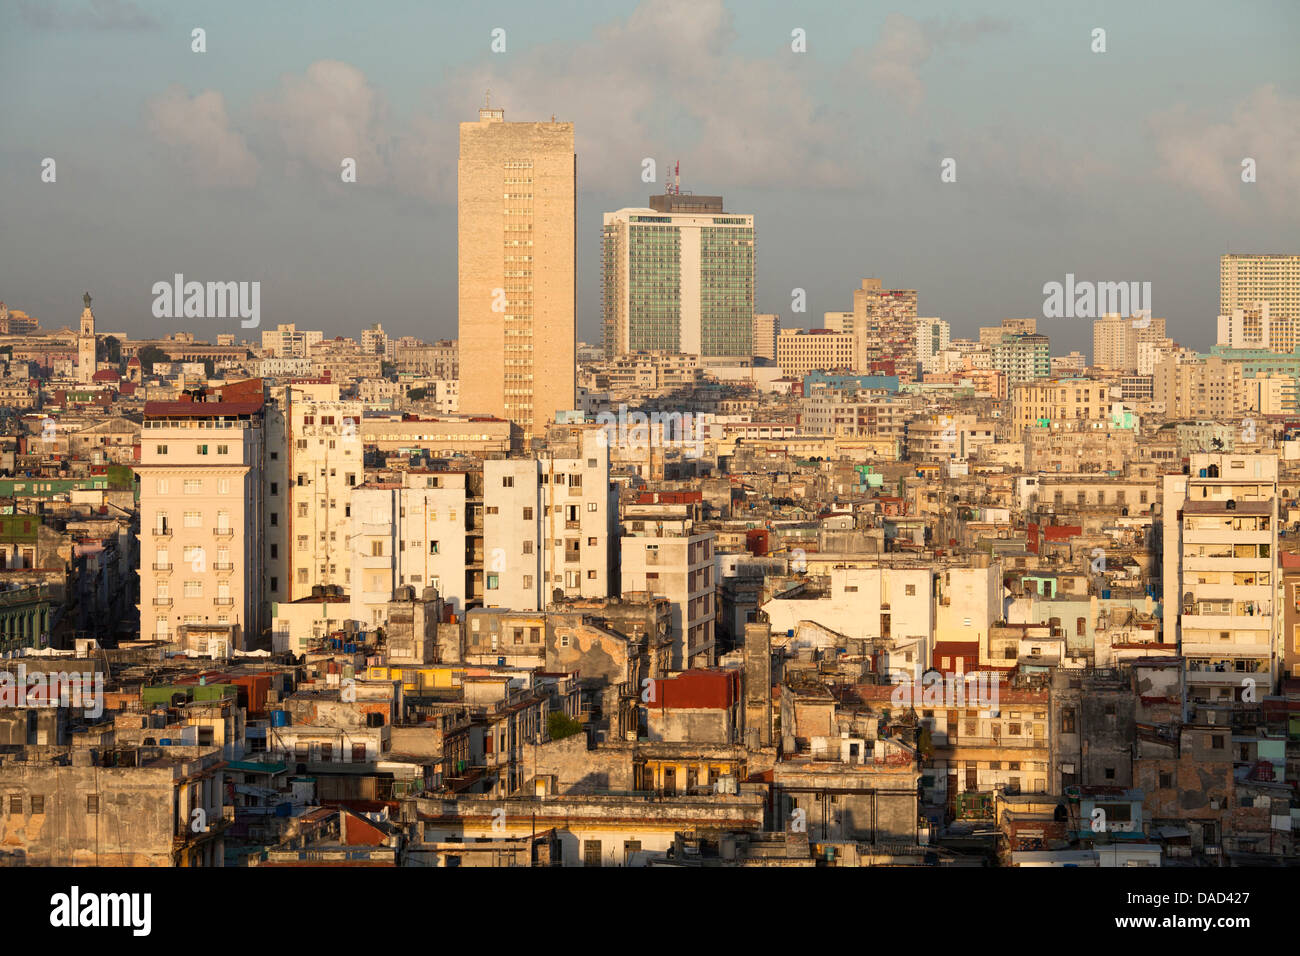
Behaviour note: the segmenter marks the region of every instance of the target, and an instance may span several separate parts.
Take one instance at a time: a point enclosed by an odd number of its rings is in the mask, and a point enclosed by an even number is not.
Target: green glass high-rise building
[[[755,255],[753,216],[724,213],[721,197],[669,194],[650,197],[650,208],[627,208],[605,214],[602,238],[602,273],[604,349],[607,358],[635,351],[656,350],[712,357],[748,357],[752,355]]]

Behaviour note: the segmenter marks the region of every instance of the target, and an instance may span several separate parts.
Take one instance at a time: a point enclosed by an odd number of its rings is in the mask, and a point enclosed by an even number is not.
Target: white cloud
[[[347,63],[325,59],[311,64],[303,75],[284,75],[277,90],[256,102],[253,113],[291,169],[306,168],[339,180],[342,160],[349,158],[356,160],[358,184],[379,184],[389,179],[387,155],[389,140],[386,104],[361,71]]]
[[[242,187],[255,184],[258,173],[258,164],[241,134],[232,129],[222,93],[208,90],[191,98],[179,84],[174,84],[159,96],[149,101],[146,108],[150,130],[159,142],[170,148],[198,185]]]
[[[1300,212],[1300,98],[1288,97],[1270,84],[1258,88],[1236,106],[1229,120],[1218,122],[1193,114],[1185,105],[1151,116],[1150,123],[1161,164],[1159,172],[1168,181],[1194,191],[1219,210],[1256,213],[1263,208],[1275,215],[1294,216]],[[1257,181],[1252,185],[1241,183],[1242,159],[1249,157],[1257,162]],[[1244,190],[1257,190],[1261,202],[1242,207]]]

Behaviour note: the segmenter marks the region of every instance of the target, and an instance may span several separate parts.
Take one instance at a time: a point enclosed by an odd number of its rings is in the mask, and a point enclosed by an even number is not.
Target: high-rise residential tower
[[[1261,302],[1268,302],[1273,320],[1300,320],[1300,255],[1262,254],[1228,254],[1221,257],[1220,268],[1220,302],[1219,315],[1230,316],[1238,309],[1256,309]]]
[[[633,351],[665,351],[713,357],[748,357],[753,355],[755,238],[753,216],[724,213],[722,197],[670,194],[650,197],[650,208],[627,208],[605,214],[602,241],[604,346],[607,359]]]
[[[871,371],[882,363],[892,362],[901,382],[910,383],[916,379],[917,354],[916,349],[917,297],[916,290],[885,290],[880,279],[862,279],[861,288],[853,290],[854,308],[851,329],[855,337],[855,367],[858,372]]]
[[[558,412],[572,409],[575,403],[576,215],[576,160],[573,123],[505,121],[503,109],[484,107],[477,122],[460,123],[458,203],[459,350],[462,369],[460,408],[465,414],[498,416],[517,423],[525,434],[541,435]]]

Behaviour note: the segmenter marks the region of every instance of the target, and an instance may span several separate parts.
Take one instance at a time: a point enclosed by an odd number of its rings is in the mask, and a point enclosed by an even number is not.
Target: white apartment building
[[[1273,318],[1300,319],[1300,255],[1256,254],[1225,254],[1220,259],[1220,315],[1231,315],[1235,310],[1252,306],[1256,303],[1268,302]]]
[[[672,607],[670,670],[714,666],[717,658],[715,624],[717,615],[716,574],[714,559],[715,535],[713,531],[697,529],[687,506],[631,505],[626,510],[621,541],[621,585],[623,593],[644,591],[671,601]]]
[[[580,445],[563,445],[535,456],[483,461],[482,468],[459,472],[414,471],[403,475],[402,483],[368,484],[354,490],[351,497],[350,570],[353,616],[371,625],[384,622],[394,589],[403,585],[437,588],[443,600],[460,613],[472,605],[527,611],[542,610],[558,590],[566,596],[603,597],[610,595],[614,572],[611,554],[618,500],[609,483],[609,454],[594,428],[582,428]]]
[[[263,524],[263,402],[260,390],[244,400],[146,403],[141,435],[141,463],[134,469],[140,481],[140,618],[142,634],[162,640],[175,640],[182,625],[231,627],[232,650],[254,647],[268,623],[262,590],[263,572],[260,535]]]
[[[913,680],[918,663],[923,670],[931,659],[935,629],[935,606],[932,569],[916,567],[832,568],[829,592],[817,600],[771,599],[762,606],[768,614],[771,632],[776,635],[798,630],[801,621],[812,621],[831,630],[855,639],[879,639],[885,642],[887,652],[880,660],[880,670],[890,675],[890,681]]]
[[[262,350],[270,357],[279,358],[308,358],[311,347],[322,342],[324,334],[319,330],[297,330],[295,324],[278,324],[275,330],[264,330],[261,335]]]
[[[916,324],[916,357],[924,373],[936,373],[944,371],[942,355],[950,345],[950,324],[941,318],[933,317],[920,317],[915,320]]]
[[[556,443],[533,458],[484,461],[483,498],[484,606],[529,610],[542,610],[558,591],[567,597],[605,597],[611,595],[615,579],[614,554],[618,513],[617,491],[611,489],[609,478],[610,456],[603,431],[594,426],[573,426],[568,443]]]
[[[1164,475],[1164,636],[1166,644],[1176,641],[1186,662],[1189,697],[1201,701],[1240,701],[1248,679],[1256,681],[1256,699],[1273,691],[1278,634],[1275,594],[1278,581],[1277,534],[1277,456],[1270,454],[1196,454],[1191,455],[1188,475]]]
[[[273,601],[292,601],[311,595],[314,585],[350,586],[348,536],[351,530],[351,491],[365,480],[361,420],[363,403],[339,401],[339,385],[326,382],[284,386],[273,390],[274,407],[268,416],[268,432],[272,442],[267,464],[267,503],[268,525],[266,532],[268,583]]]
[[[471,472],[434,472],[422,470],[403,473],[401,483],[370,483],[354,489],[351,496],[351,525],[349,537],[351,617],[370,626],[383,625],[396,588],[410,584],[420,594],[425,587],[437,588],[442,599],[458,613],[463,613],[471,594],[468,573],[475,555],[470,504],[478,476]]]

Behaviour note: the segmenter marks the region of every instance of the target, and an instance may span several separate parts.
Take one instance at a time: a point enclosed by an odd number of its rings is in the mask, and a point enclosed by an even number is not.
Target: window
[[[45,802],[43,795],[32,795],[31,800],[31,810],[32,814],[44,814],[45,810],[44,804]]]
[[[23,799],[21,795],[11,795],[9,802],[9,811],[11,815],[19,815],[23,813]]]
[[[352,744],[351,758],[352,762],[364,762],[366,759],[366,746],[363,744]]]
[[[99,810],[99,794],[87,794],[86,813],[90,815],[98,814]]]
[[[523,520],[533,520],[533,507],[524,507],[522,510],[522,516]]]
[[[915,596],[916,592],[916,586],[912,584],[908,584],[905,588],[905,594],[908,596]]]
[[[208,448],[207,444],[197,445],[197,453],[200,455],[208,455]]]
[[[534,542],[530,540],[525,540],[522,545],[522,553],[526,555],[532,555]]]
[[[216,454],[221,455],[227,455],[229,452],[229,447],[226,445],[218,445]]]
[[[156,483],[156,490],[158,495],[163,496],[169,494],[169,489],[168,480],[160,478]]]
[[[187,598],[202,598],[202,582],[199,580],[188,580],[184,582],[184,596]]]
[[[534,580],[532,575],[524,575],[523,578],[523,585],[522,585],[524,589],[531,589],[533,586],[533,580]]]
[[[439,551],[440,546],[439,541],[434,540],[430,542],[430,554],[440,554],[440,549]]]
[[[499,575],[494,573],[487,575],[487,583],[486,585],[487,589],[499,589]]]
[[[270,495],[278,495],[278,482],[270,482]]]
[[[371,542],[371,557],[380,557],[384,556],[383,543],[381,540],[376,540]],[[305,541],[305,537],[300,539],[300,542]],[[305,548],[300,547],[300,550],[305,550]]]
[[[588,512],[596,512],[598,509],[598,504],[595,502],[589,502],[587,508]]]
[[[156,446],[156,454],[161,455],[166,455],[168,452],[168,446],[164,444]]]
[[[202,516],[201,512],[195,511],[188,511],[184,513],[184,527],[189,528],[198,528],[202,527]]]
[[[513,476],[503,476],[502,482],[502,486],[508,488],[514,487],[514,480]]]
[[[186,479],[184,482],[184,493],[188,495],[202,494],[203,490],[203,483],[202,479]]]
[[[584,852],[584,866],[598,867],[601,866],[601,841],[597,840],[583,840]]]

